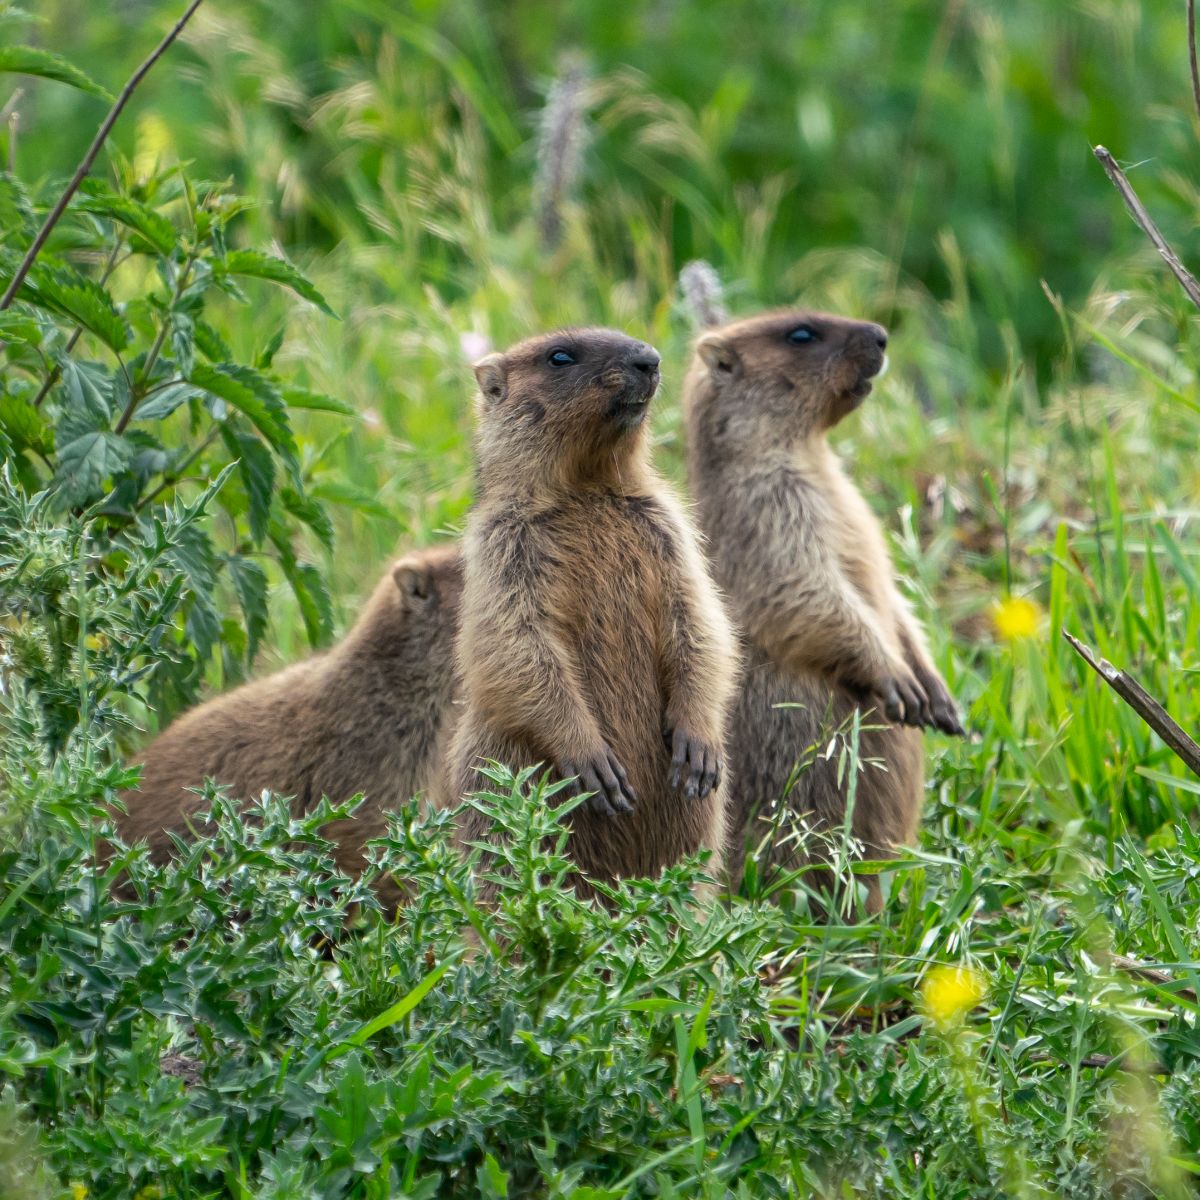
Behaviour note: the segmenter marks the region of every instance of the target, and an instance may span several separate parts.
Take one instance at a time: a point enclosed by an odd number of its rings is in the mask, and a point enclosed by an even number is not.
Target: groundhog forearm
[[[816,670],[868,689],[896,670],[896,655],[884,641],[867,606],[845,582],[825,576],[819,588],[793,580],[768,588],[752,603],[753,615],[749,623],[757,641],[771,656],[791,670]]]

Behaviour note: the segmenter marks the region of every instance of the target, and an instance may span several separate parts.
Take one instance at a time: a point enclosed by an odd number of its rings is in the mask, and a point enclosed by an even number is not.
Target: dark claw
[[[711,793],[718,784],[721,770],[720,758],[716,751],[699,739],[691,737],[682,729],[677,729],[668,736],[672,757],[669,784],[674,791],[682,790],[684,797],[689,800],[703,799]]]

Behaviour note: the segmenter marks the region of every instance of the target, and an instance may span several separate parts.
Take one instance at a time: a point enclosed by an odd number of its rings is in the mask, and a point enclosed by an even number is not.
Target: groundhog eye
[[[562,349],[557,349],[550,352],[547,358],[548,363],[552,366],[557,367],[563,367],[576,363],[576,358],[569,351]]]
[[[818,336],[815,330],[809,325],[804,324],[791,330],[786,336],[788,341],[793,344],[804,344],[817,340]]]

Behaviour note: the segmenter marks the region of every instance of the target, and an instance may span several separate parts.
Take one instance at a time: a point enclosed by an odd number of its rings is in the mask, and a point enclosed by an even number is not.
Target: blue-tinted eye
[[[817,335],[815,330],[809,325],[801,325],[788,332],[787,339],[791,344],[803,344],[817,340]]]
[[[561,349],[556,349],[549,354],[547,360],[550,365],[557,367],[562,367],[576,363],[575,357],[568,351]]]

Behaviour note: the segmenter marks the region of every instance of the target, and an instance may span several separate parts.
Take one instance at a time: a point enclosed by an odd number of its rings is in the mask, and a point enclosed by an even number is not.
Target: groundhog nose
[[[634,352],[630,358],[630,364],[637,370],[646,374],[652,374],[657,371],[660,365],[660,356],[653,348],[645,347]]]
[[[888,331],[881,326],[873,326],[872,331],[875,343],[880,350],[885,350],[888,344]]]

